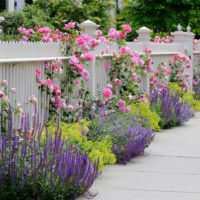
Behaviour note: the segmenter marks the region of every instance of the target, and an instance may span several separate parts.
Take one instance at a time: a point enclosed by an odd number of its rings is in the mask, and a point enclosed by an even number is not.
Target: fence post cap
[[[85,28],[89,27],[93,28],[97,28],[101,25],[97,25],[97,24],[90,20],[87,20],[83,22],[78,26],[81,28]]]
[[[136,30],[137,33],[151,33],[153,31],[148,28],[144,26],[144,27],[139,28],[141,29]]]

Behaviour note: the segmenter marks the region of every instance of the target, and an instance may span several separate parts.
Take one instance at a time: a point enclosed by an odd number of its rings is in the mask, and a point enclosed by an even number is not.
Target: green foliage
[[[200,111],[200,100],[196,100],[194,97],[195,94],[194,91],[190,90],[186,92],[184,92],[182,88],[177,84],[179,83],[172,82],[174,83],[169,83],[169,91],[172,93],[178,94],[181,98],[179,99],[182,101],[186,104],[194,111]]]
[[[119,15],[118,18],[119,21],[118,24],[126,23],[132,26],[133,31],[132,35],[129,35],[129,39],[133,39],[136,35],[134,31],[143,26],[146,26],[151,29],[155,32],[169,32],[177,30],[177,24],[180,23],[183,27],[187,27],[188,23],[191,25],[192,29],[195,33],[199,34],[200,31],[198,27],[199,20],[199,16],[200,0],[192,1],[194,0],[178,0],[180,1],[169,0],[126,0],[126,5]]]
[[[156,112],[150,110],[150,106],[149,103],[141,102],[142,103],[135,104],[131,106],[131,114],[135,114],[140,117],[138,119],[140,123],[144,122],[144,119],[146,119],[146,122],[143,124],[147,127],[151,126],[154,131],[161,131],[161,129],[158,124],[160,120],[160,118],[157,114]]]
[[[71,145],[78,145],[79,149],[87,153],[88,157],[91,161],[93,163],[97,162],[99,158],[99,170],[101,170],[105,165],[110,164],[114,164],[116,161],[115,157],[111,150],[112,146],[112,142],[110,137],[108,136],[105,137],[98,141],[93,142],[93,141],[87,139],[86,135],[85,135],[88,130],[88,126],[90,125],[90,122],[83,121],[80,123],[75,123],[67,124],[63,122],[60,123],[60,129],[62,129],[62,139],[68,140],[67,145],[73,144]],[[57,129],[57,125],[55,124],[49,124],[48,131],[54,135]],[[41,137],[41,141],[43,145],[45,137],[45,132]]]
[[[195,95],[194,91],[190,90],[188,91],[187,92],[183,94],[182,101],[186,104],[194,111],[200,111],[200,100],[195,100],[194,97],[194,93]]]
[[[0,15],[5,17],[5,20],[3,28],[3,35],[1,39],[4,40],[12,40],[16,38],[17,32],[17,28],[24,24],[26,28],[32,28],[39,25],[42,27],[48,26],[50,28],[54,29],[54,26],[49,22],[50,16],[46,15],[43,11],[43,10],[39,8],[34,5],[26,5],[23,11],[24,12],[18,12],[14,11],[9,13],[5,12],[1,13]]]
[[[0,14],[5,17],[5,20],[2,39],[5,40],[12,40],[16,38],[17,32],[17,28],[24,24],[27,29],[32,28],[39,25],[43,27],[47,26],[52,29],[58,29],[63,32],[64,28],[64,25],[70,21],[75,21],[79,23],[85,20],[89,19],[100,25],[100,29],[106,33],[114,22],[113,23],[111,15],[108,9],[114,8],[114,4],[109,1],[105,0],[83,0],[82,4],[77,0],[62,0],[64,1],[58,0],[36,0],[33,5],[26,5],[23,10],[24,11],[18,12],[13,12],[9,13],[5,12],[1,13]]]
[[[182,97],[184,93],[183,88],[178,85],[179,84],[175,82],[171,83],[173,82],[169,82],[168,87],[170,93],[174,93],[180,95],[180,97]]]

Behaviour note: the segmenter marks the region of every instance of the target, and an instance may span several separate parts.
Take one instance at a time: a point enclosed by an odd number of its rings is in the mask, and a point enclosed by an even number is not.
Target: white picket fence
[[[26,102],[31,95],[35,95],[38,99],[40,112],[42,115],[44,111],[42,108],[47,104],[48,99],[38,91],[35,75],[36,68],[39,68],[44,74],[44,61],[52,61],[58,58],[62,59],[66,65],[70,57],[63,57],[59,43],[44,43],[38,42],[39,43],[6,42],[0,42],[0,82],[3,80],[7,80],[9,84],[9,87],[13,87],[17,88],[17,94],[12,95],[11,99],[13,104]],[[183,53],[190,57],[192,62],[192,66],[189,72],[193,73],[193,71],[198,65],[200,54],[200,48],[196,51],[193,50],[193,42],[194,34],[190,32],[189,27],[187,32],[180,31],[180,29],[174,33],[174,42],[169,44],[155,43],[150,42],[149,34],[152,31],[144,27],[137,31],[138,33],[138,42],[128,42],[127,45],[131,50],[143,53],[144,48],[146,47],[152,50],[153,65],[154,69],[162,62],[169,63],[169,59],[178,53]],[[91,79],[87,87],[92,91],[93,95],[98,95],[104,88],[107,82],[107,77],[104,65],[106,59],[109,63],[111,60],[113,50],[118,50],[118,47],[116,43],[112,44],[109,52],[107,52],[102,56],[100,51],[105,51],[107,44],[101,44],[94,50],[95,60],[89,63],[88,68]],[[94,23],[91,23],[91,27],[88,26],[88,20],[87,22],[87,26],[82,25],[88,35],[94,37],[94,32],[97,27]],[[141,88],[148,93],[148,79],[145,79]],[[30,105],[24,110],[30,113],[33,111],[33,106]],[[193,85],[190,82],[190,87]]]

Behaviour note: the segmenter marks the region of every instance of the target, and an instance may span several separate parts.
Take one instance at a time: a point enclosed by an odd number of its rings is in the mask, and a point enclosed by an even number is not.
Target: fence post
[[[178,31],[174,32],[174,42],[179,44],[179,51],[181,52],[190,58],[191,62],[191,66],[190,69],[186,69],[189,73],[190,71],[191,76],[189,84],[189,88],[192,89],[193,70],[194,69],[193,62],[193,41],[195,34],[194,35],[191,31],[190,33],[191,28],[188,24],[187,31],[187,32],[182,31],[182,28],[180,24],[178,24],[177,29],[178,27]]]
[[[85,33],[91,37],[91,38],[95,38],[96,36],[96,32],[95,32],[100,25],[98,25],[90,20],[87,20],[83,22],[78,26],[83,29],[84,29],[84,33]]]
[[[3,30],[3,23],[5,20],[6,19],[2,16],[0,16],[0,36]]]
[[[89,88],[93,96],[97,95],[96,94],[97,87],[96,86],[96,55],[94,55],[94,60],[89,62],[89,70],[88,68],[90,75],[90,77]],[[100,25],[98,25],[90,20],[88,20],[83,22],[78,26],[83,29],[84,29],[84,33],[85,33],[91,37],[92,38],[96,38],[96,31],[99,26]]]
[[[11,12],[15,10],[15,1],[13,0],[6,0],[6,10],[9,12]]]
[[[135,31],[138,33],[138,42],[141,42],[143,45],[143,49],[146,48],[148,48],[150,43],[150,38],[151,40],[150,33],[153,31],[151,30],[150,29],[146,27],[143,27]],[[143,76],[142,79],[142,83],[140,85],[140,89],[142,89],[145,93],[149,93],[150,86],[149,81],[149,76],[147,75],[145,76]]]

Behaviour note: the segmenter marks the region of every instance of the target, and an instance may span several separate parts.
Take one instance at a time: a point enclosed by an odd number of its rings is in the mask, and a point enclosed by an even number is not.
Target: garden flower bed
[[[11,88],[6,80],[2,81],[0,91],[1,112],[0,117],[1,122],[0,149],[0,199],[11,199],[15,198],[22,199],[74,199],[82,195],[87,191],[104,167],[109,164],[120,163],[125,164],[131,159],[143,153],[154,139],[156,131],[180,125],[189,120],[197,110],[200,110],[199,89],[199,79],[195,80],[194,92],[189,89],[189,82],[192,76],[184,70],[190,68],[190,59],[182,54],[175,55],[168,65],[161,62],[155,71],[152,66],[151,50],[145,47],[143,55],[133,51],[125,45],[125,38],[132,28],[128,25],[123,25],[120,31],[111,28],[107,36],[103,36],[100,30],[96,31],[96,40],[76,30],[76,22],[65,24],[65,32],[53,31],[47,27],[37,27],[27,30],[23,25],[18,29],[19,35],[17,39],[24,42],[29,41],[38,41],[49,42],[58,41],[67,47],[66,55],[72,55],[66,64],[58,59],[54,62],[44,62],[44,72],[37,68],[35,74],[38,89],[50,100],[44,106],[46,110],[44,118],[37,112],[38,100],[33,94],[26,102],[16,106],[11,103],[10,95],[17,92],[17,88]],[[92,51],[102,42],[106,42],[107,50],[112,42],[117,42],[120,46],[119,51],[114,51],[111,63],[106,60],[104,66],[107,73],[108,82],[99,96],[93,96],[91,92],[87,87],[87,82],[92,78],[87,68],[88,62],[95,60]],[[145,93],[140,88],[140,84],[146,76],[150,77],[149,83],[151,87],[150,93]],[[32,104],[35,110],[34,114],[24,112],[24,107],[28,104]],[[69,96],[76,91],[76,100],[74,105]],[[15,119],[21,120],[14,124]]]

